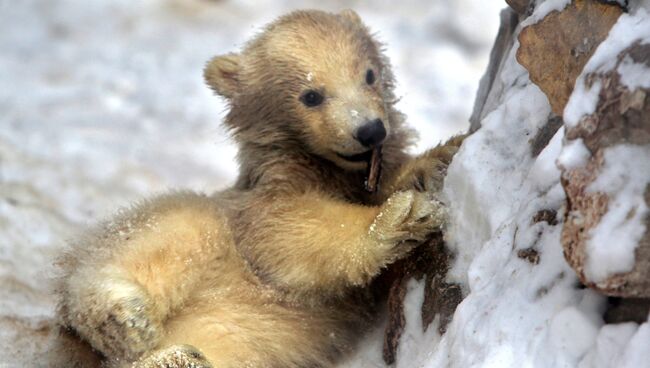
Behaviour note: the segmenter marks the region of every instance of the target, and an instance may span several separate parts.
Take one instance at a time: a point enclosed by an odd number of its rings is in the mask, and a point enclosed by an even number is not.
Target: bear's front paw
[[[160,339],[160,321],[154,317],[152,302],[146,293],[136,284],[123,280],[105,280],[88,289],[83,290],[72,303],[68,302],[68,324],[73,328],[96,349],[110,360],[134,360],[143,353],[153,348]]]
[[[399,243],[409,242],[413,245],[423,241],[432,233],[439,230],[446,218],[444,206],[440,202],[426,194],[415,190],[410,190],[394,193],[382,206],[380,212],[371,226],[370,232],[379,242],[393,246]]]

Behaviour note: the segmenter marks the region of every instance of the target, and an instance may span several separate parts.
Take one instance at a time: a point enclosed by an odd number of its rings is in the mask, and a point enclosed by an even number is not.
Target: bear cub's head
[[[398,135],[401,116],[394,110],[393,75],[379,45],[354,11],[346,10],[337,14],[315,11],[297,11],[280,18],[266,27],[261,33],[246,45],[241,53],[218,56],[212,59],[205,68],[204,74],[207,84],[218,94],[227,99],[230,109],[225,122],[241,144],[277,147],[289,145],[326,159],[347,170],[359,170],[365,168],[373,148],[391,140],[391,135]]]

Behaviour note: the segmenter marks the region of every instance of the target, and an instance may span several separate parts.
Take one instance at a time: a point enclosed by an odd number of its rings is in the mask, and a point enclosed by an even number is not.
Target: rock
[[[622,13],[622,7],[604,4],[590,0],[575,0],[561,11],[553,11],[537,23],[523,28],[519,35],[520,46],[516,55],[518,62],[528,70],[531,81],[537,85],[546,95],[555,114],[561,116],[578,76],[598,45],[605,39],[609,31]]]
[[[564,123],[561,117],[551,114],[546,123],[537,133],[534,138],[530,141],[531,145],[531,149],[532,157],[537,157],[546,147],[552,138],[559,129]]]
[[[562,241],[565,257],[584,284],[611,296],[642,298],[650,298],[650,216],[644,216],[645,233],[635,248],[635,263],[633,269],[628,272],[611,275],[604,280],[592,280],[586,275],[585,268],[588,255],[587,244],[591,237],[591,232],[601,221],[609,209],[610,199],[606,193],[587,189],[598,177],[604,165],[604,149],[624,144],[650,146],[650,89],[646,88],[629,89],[621,80],[618,70],[619,65],[625,60],[641,65],[650,66],[650,44],[643,44],[636,42],[620,53],[613,68],[609,71],[585,75],[585,81],[588,86],[600,85],[595,113],[582,117],[576,126],[568,128],[565,134],[567,142],[581,138],[591,156],[585,166],[573,168],[562,168],[562,184],[567,196],[567,215],[562,234]],[[646,182],[644,197],[646,203],[650,208],[650,183]],[[647,160],[647,157],[634,157],[633,160]]]
[[[480,123],[484,117],[498,106],[500,97],[505,88],[500,80],[496,79],[502,68],[505,61],[513,46],[514,36],[514,32],[519,22],[519,17],[516,12],[509,8],[504,8],[500,14],[500,25],[496,40],[491,51],[488,66],[480,81],[472,113],[470,117],[470,131],[474,132],[480,127]]]
[[[524,14],[528,11],[529,7],[529,0],[505,0],[508,5],[516,12],[519,14]]]
[[[527,249],[522,249],[517,252],[517,256],[520,258],[525,260],[534,265],[540,264],[539,263],[540,258],[539,253],[536,249],[532,248],[525,248]]]
[[[605,4],[613,5],[621,7],[623,10],[627,11],[628,9],[629,1],[627,0],[596,0],[598,1]]]
[[[614,324],[615,323],[633,322],[641,324],[647,321],[650,308],[650,299],[630,298],[625,299],[621,298],[609,297],[608,302],[607,309],[603,317],[605,322]]]

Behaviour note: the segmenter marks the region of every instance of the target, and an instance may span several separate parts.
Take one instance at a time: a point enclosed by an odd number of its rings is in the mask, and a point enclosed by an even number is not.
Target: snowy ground
[[[202,84],[201,69],[210,56],[236,50],[258,27],[290,9],[312,7],[333,10],[354,7],[387,45],[399,83],[400,107],[423,136],[418,151],[466,128],[479,78],[486,66],[487,56],[498,25],[498,10],[504,5],[499,1],[464,0],[454,1],[366,1],[294,1],[104,0],[14,1],[0,0],[0,197],[0,367],[47,365],[32,359],[43,348],[54,306],[48,281],[53,272],[52,259],[60,247],[84,227],[136,199],[174,187],[211,191],[225,186],[235,176],[234,148],[219,126],[225,106]],[[368,341],[369,345],[354,364],[363,367],[379,365],[379,338]],[[418,299],[417,292],[408,297]]]

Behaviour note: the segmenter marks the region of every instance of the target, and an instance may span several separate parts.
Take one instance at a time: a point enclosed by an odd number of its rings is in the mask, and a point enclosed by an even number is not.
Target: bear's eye
[[[366,82],[369,86],[370,85],[374,84],[375,80],[376,80],[375,75],[372,69],[368,69],[366,73],[366,78],[365,76]]]
[[[300,99],[303,103],[305,105],[308,107],[314,107],[319,105],[323,102],[324,98],[319,92],[312,90],[308,90],[302,95]]]

